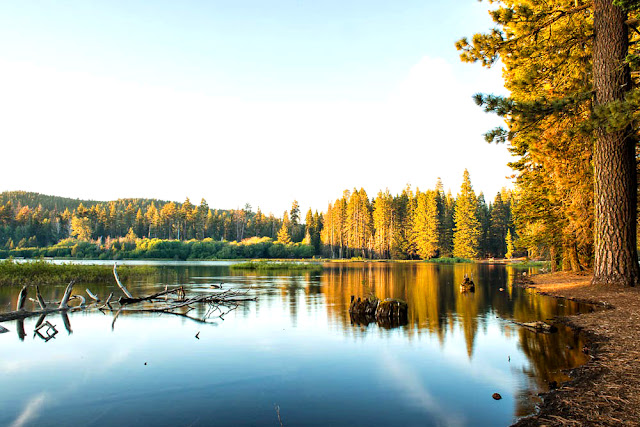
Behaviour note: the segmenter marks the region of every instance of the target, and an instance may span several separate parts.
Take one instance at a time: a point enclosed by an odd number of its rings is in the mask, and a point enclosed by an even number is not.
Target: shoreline
[[[622,425],[637,426],[640,422],[640,287],[627,288],[596,286],[590,286],[591,275],[566,272],[556,272],[527,277],[520,286],[532,289],[542,295],[592,304],[596,307],[594,311],[556,319],[587,337],[588,345],[582,350],[591,356],[586,364],[569,371],[570,381],[560,385],[558,389],[540,395],[543,400],[535,414],[517,421],[513,426],[560,426],[575,425],[618,426]]]

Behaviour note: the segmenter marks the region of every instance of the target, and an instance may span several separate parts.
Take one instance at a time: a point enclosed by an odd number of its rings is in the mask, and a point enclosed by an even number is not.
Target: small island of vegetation
[[[274,270],[301,271],[318,272],[322,271],[322,265],[315,263],[284,262],[259,261],[250,261],[241,263],[233,264],[229,267],[233,270],[259,270],[261,271]]]
[[[0,261],[0,286],[5,285],[27,286],[34,285],[58,285],[68,283],[72,281],[82,283],[110,283],[113,279],[113,265],[83,265],[66,263],[62,264],[56,264],[40,260],[24,262],[17,262],[11,259]],[[151,266],[137,266],[125,265],[118,268],[122,279],[141,278],[153,273],[156,269]]]

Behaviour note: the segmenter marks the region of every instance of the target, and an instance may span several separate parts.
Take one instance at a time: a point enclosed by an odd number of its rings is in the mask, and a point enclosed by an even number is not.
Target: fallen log
[[[539,321],[534,322],[526,322],[522,323],[518,322],[513,322],[518,325],[526,328],[535,332],[551,333],[557,332],[557,327],[551,324],[545,322]]]
[[[138,298],[120,297],[118,301],[121,305],[131,304],[154,299],[164,295],[166,295],[174,293],[178,294],[182,292],[183,293],[182,287],[172,289],[168,290],[169,289],[144,297]]]
[[[116,319],[122,311],[137,312],[161,312],[185,316],[191,319],[205,322],[209,318],[219,312],[218,317],[223,320],[223,316],[235,309],[245,301],[255,301],[256,297],[247,296],[248,291],[244,292],[229,290],[191,297],[187,297],[184,287],[169,289],[142,297],[134,297],[121,282],[117,274],[117,268],[114,264],[114,277],[118,286],[126,296],[119,298],[119,307],[112,323],[113,329]],[[37,327],[42,325],[47,314],[61,312],[64,324],[68,332],[72,333],[69,320],[66,313],[70,311],[97,309],[103,311],[115,311],[111,306],[113,291],[108,297],[103,305],[93,304],[87,306],[85,297],[81,295],[72,295],[74,282],[71,281],[66,288],[62,300],[58,303],[54,301],[48,305],[43,298],[38,287],[36,287],[37,299],[31,299],[34,303],[38,303],[40,310],[29,311],[24,308],[27,297],[27,288],[25,287],[21,290],[16,307],[16,311],[5,313],[0,313],[0,322],[15,320],[22,322],[22,327],[18,326],[19,335],[23,338],[24,323],[23,319],[34,316],[40,316],[36,326]],[[192,310],[194,304],[210,304],[202,320],[188,316],[183,312]],[[86,289],[88,295],[98,303],[99,298],[88,289]],[[70,306],[69,302],[73,299],[80,300],[80,306]],[[132,307],[135,303],[147,302],[152,306]],[[157,300],[164,295],[161,305]],[[175,296],[169,298],[170,294]]]
[[[26,301],[27,292],[26,287],[23,288],[19,296],[17,306],[18,310],[6,313],[0,313],[0,322],[15,320],[20,320],[31,317],[44,315],[55,312],[66,311],[74,311],[84,309],[84,306],[73,307],[69,307],[68,304],[73,286],[74,281],[70,282],[65,291],[63,298],[58,307],[47,307],[43,299],[42,302],[38,301],[41,306],[44,305],[44,309],[31,311],[24,309],[24,301]],[[80,297],[82,301],[85,298]]]
[[[27,286],[24,286],[21,290],[19,295],[17,304],[16,309],[18,311],[23,311],[24,309],[24,305],[26,301],[27,295]]]
[[[68,307],[68,303],[73,287],[74,281],[71,281],[67,287],[64,294],[59,306],[59,309],[67,309]]]
[[[41,294],[38,286],[36,284],[36,292],[37,300],[42,310],[46,309],[46,304]]]
[[[91,298],[97,302],[99,302],[101,301],[99,297],[92,292],[92,291],[87,288],[86,291],[90,298]]]

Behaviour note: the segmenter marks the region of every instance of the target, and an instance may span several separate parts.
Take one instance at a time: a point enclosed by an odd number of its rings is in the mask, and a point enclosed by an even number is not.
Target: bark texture
[[[636,225],[637,183],[635,159],[635,142],[629,130],[609,132],[602,127],[597,129],[594,152],[595,204],[595,255],[593,284],[636,286],[640,274],[636,249]],[[626,13],[612,4],[612,0],[594,0],[594,32],[593,71],[596,106],[623,100],[631,84],[629,70],[624,61],[628,51],[628,36],[626,24]]]

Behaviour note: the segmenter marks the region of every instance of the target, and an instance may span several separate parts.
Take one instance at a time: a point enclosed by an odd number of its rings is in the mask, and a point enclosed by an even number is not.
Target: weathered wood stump
[[[398,318],[397,319],[407,318],[408,310],[408,306],[406,302],[400,300],[392,299],[386,299],[380,302],[379,303],[375,314],[377,319]]]
[[[466,275],[465,273],[463,282],[460,285],[460,292],[475,292],[475,285],[472,279],[471,280],[467,274]]]
[[[366,325],[375,321],[380,326],[391,328],[408,324],[408,306],[406,302],[399,300],[389,298],[382,301],[376,297],[363,299],[352,296],[349,311],[352,322]]]

